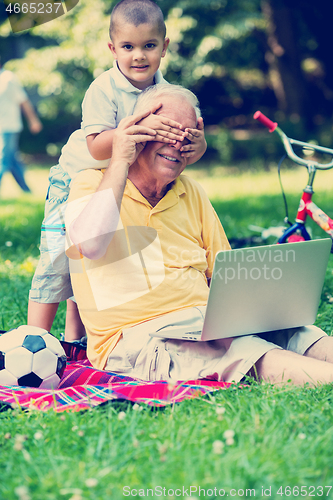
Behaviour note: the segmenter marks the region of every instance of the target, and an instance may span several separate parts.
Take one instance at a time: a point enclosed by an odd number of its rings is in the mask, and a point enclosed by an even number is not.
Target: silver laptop
[[[198,318],[190,327],[181,322],[164,326],[150,335],[165,338],[172,338],[202,341],[239,336],[313,324],[316,318],[332,243],[330,238],[277,245],[271,245],[223,251],[217,253],[214,265],[206,311],[204,317],[198,307]]]

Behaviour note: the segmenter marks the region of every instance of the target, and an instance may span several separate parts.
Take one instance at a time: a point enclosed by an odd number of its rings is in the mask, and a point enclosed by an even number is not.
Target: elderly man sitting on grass
[[[182,87],[166,84],[151,87],[140,94],[133,116],[123,119],[116,132],[110,164],[105,171],[86,170],[79,174],[72,185],[66,216],[66,225],[70,239],[67,253],[70,258],[73,289],[88,338],[87,355],[94,367],[146,380],[174,379],[179,380],[206,378],[238,383],[246,374],[274,383],[314,384],[331,382],[333,378],[333,339],[315,326],[311,326],[277,332],[202,342],[153,338],[148,333],[176,321],[184,321],[187,325],[199,312],[204,315],[215,256],[218,251],[230,248],[222,226],[203,189],[197,182],[182,174],[188,161],[183,152],[192,150],[187,128],[203,128],[196,96]],[[144,125],[144,119],[149,113],[162,115],[178,122],[183,134],[183,141],[170,144],[160,142],[156,132]]]

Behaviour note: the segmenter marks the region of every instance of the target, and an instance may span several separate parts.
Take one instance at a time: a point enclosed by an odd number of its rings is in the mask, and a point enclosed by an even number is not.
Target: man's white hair
[[[157,84],[147,88],[140,94],[138,98],[134,109],[135,113],[140,113],[145,111],[151,108],[153,102],[158,100],[165,96],[173,97],[171,96],[179,97],[183,100],[185,100],[194,108],[197,119],[201,116],[201,112],[199,106],[199,102],[196,96],[189,90],[179,85],[169,84]]]

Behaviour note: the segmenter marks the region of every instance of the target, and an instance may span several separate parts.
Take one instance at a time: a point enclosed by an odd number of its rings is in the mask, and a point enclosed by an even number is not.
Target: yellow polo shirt
[[[218,251],[230,248],[223,228],[203,188],[195,181],[182,174],[173,183],[170,189],[154,208],[128,179],[126,184],[117,229],[104,257],[93,261],[79,255],[77,260],[70,259],[71,278],[74,293],[88,337],[87,357],[96,368],[103,369],[110,353],[119,339],[123,329],[176,310],[206,304],[209,290],[207,280],[212,274],[214,258]],[[72,185],[66,212],[66,228],[77,217],[99,185],[103,176],[102,171],[86,170],[79,173]],[[69,241],[68,257],[72,255],[73,245]]]

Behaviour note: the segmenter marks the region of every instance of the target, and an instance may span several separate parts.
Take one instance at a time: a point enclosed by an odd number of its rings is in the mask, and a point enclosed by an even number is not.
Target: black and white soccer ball
[[[65,370],[67,358],[65,352],[58,339],[45,330],[34,326],[23,325],[15,329],[11,330],[4,334],[0,335],[0,385],[14,385],[48,389],[56,389]]]

